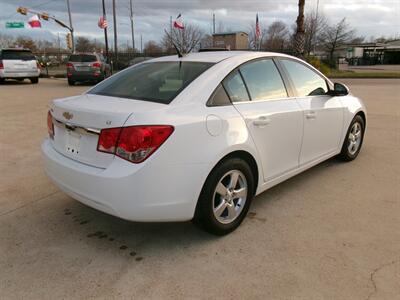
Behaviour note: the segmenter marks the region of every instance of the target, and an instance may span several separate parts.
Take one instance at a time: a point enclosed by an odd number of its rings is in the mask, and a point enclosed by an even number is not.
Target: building
[[[363,65],[386,64],[400,64],[400,40],[394,40],[383,43],[375,42],[377,43],[368,43],[352,44],[346,45],[342,47],[336,51],[335,56],[340,58],[344,58],[348,61],[350,65]]]
[[[248,34],[245,32],[240,31],[238,32],[229,32],[219,33],[213,34],[213,47],[218,48],[223,48],[231,50],[247,50],[248,48],[249,41],[248,40]]]

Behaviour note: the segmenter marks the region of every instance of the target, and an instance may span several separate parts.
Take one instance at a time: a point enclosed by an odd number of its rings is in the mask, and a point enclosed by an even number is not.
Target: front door
[[[280,61],[288,74],[297,93],[297,100],[303,112],[304,130],[300,158],[300,165],[306,164],[310,162],[326,155],[332,154],[338,150],[343,128],[343,107],[340,98],[328,95],[328,87],[325,79],[307,66],[296,61],[288,59],[281,59]]]

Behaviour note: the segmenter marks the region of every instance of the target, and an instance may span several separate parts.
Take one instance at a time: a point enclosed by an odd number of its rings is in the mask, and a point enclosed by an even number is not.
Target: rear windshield
[[[69,59],[70,62],[93,62],[97,61],[97,57],[94,55],[78,54],[80,55],[71,55]]]
[[[2,50],[1,53],[1,59],[6,60],[36,60],[35,56],[29,51],[25,50]]]
[[[109,79],[99,84],[89,91],[90,94],[94,94],[126,98],[156,102],[168,104],[187,86],[195,79],[206,70],[213,65],[213,63],[199,62],[161,62],[145,63],[132,67],[113,76]]]

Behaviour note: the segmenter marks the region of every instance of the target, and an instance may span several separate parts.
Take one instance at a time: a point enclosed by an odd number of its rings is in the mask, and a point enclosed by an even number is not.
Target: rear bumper
[[[47,138],[42,145],[42,150],[46,172],[50,178],[60,189],[73,198],[89,206],[104,212],[127,220],[148,222],[153,221],[186,221],[192,219],[206,169],[206,165],[201,164],[185,165],[157,165],[150,161],[140,164],[132,164],[116,157],[107,169],[98,168],[86,165],[66,157],[57,152]]]
[[[35,77],[39,77],[40,73],[39,71],[10,71],[0,70],[0,78],[7,78],[11,79],[16,78],[26,78]]]
[[[101,73],[96,73],[97,75],[93,75],[96,74],[93,72],[79,72],[75,71],[69,76],[67,76],[68,79],[76,81],[96,81],[104,79]]]

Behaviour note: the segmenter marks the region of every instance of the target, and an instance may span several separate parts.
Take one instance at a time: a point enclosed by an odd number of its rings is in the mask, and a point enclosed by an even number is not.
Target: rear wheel
[[[254,178],[251,169],[247,163],[241,159],[236,158],[232,158],[224,161],[215,167],[207,179],[199,198],[194,219],[194,223],[200,226],[210,233],[218,235],[224,235],[229,233],[236,229],[241,224],[247,213],[253,196],[254,186]]]
[[[31,78],[30,79],[31,83],[33,84],[37,84],[39,81],[39,77],[33,77]]]
[[[358,155],[361,149],[362,144],[364,135],[365,123],[363,119],[360,115],[356,115],[352,121],[348,129],[345,140],[344,140],[341,152],[339,156],[342,160],[347,161],[351,161],[355,159]]]
[[[75,83],[76,82],[70,79],[68,79],[68,84],[71,86],[73,86]]]
[[[5,82],[5,78],[0,78],[0,84],[1,84]]]

